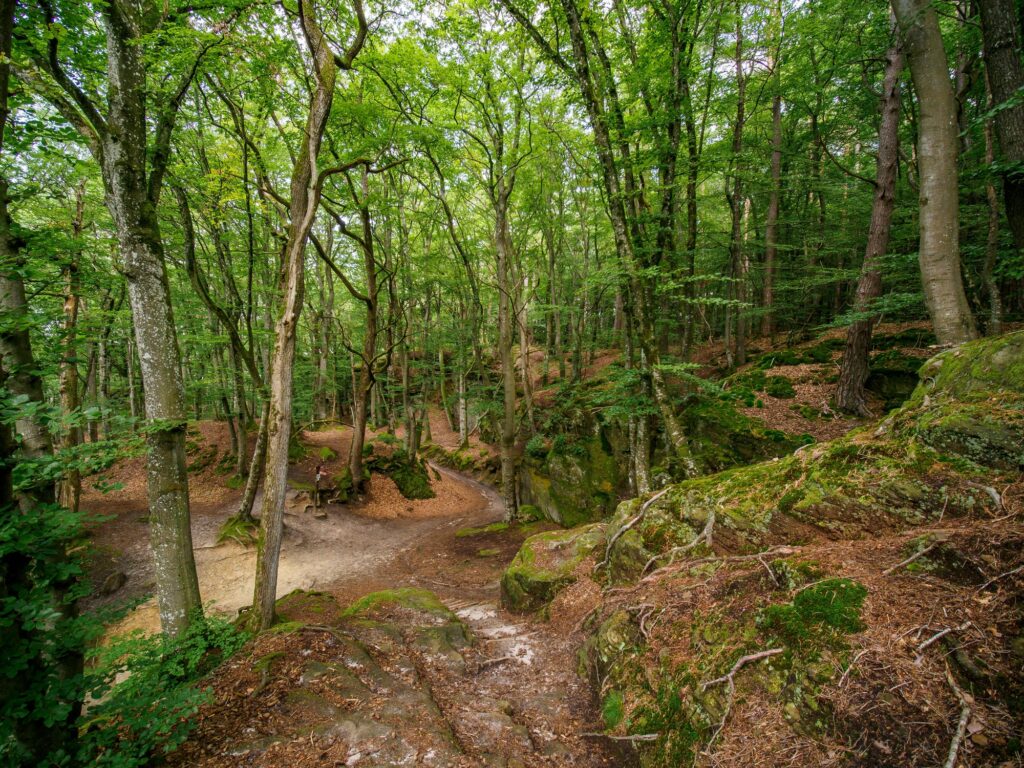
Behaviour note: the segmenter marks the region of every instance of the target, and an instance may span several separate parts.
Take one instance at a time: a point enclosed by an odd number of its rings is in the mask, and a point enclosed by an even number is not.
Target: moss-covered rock
[[[618,490],[623,480],[621,469],[609,452],[605,451],[599,438],[592,438],[585,440],[565,441],[560,447],[557,440],[543,461],[527,460],[520,474],[520,496],[528,505],[536,508],[548,519],[567,527],[571,527],[594,521],[610,514],[618,502]]]
[[[412,458],[404,449],[394,447],[386,443],[379,447],[371,443],[373,449],[366,463],[367,469],[386,475],[394,481],[400,492],[406,499],[426,499],[435,497],[426,464],[423,458]]]
[[[475,451],[468,449],[449,450],[435,443],[428,443],[420,447],[420,453],[422,457],[450,469],[470,475],[480,481],[492,485],[499,485],[500,475],[500,462],[497,456],[492,455],[486,451]]]
[[[365,595],[344,609],[341,616],[369,619],[376,619],[396,611],[424,618],[427,623],[458,621],[454,613],[443,604],[434,593],[424,589],[410,587],[379,591]]]
[[[920,382],[903,408],[881,425],[879,434],[899,434],[915,438],[945,454],[965,458],[981,466],[1012,470],[1024,469],[1024,330],[991,339],[984,339],[961,345],[929,360],[920,370]]]
[[[728,397],[705,395],[693,398],[688,402],[682,414],[683,424],[689,438],[694,459],[702,473],[712,473],[766,459],[787,455],[800,446],[813,441],[808,435],[792,435],[766,427],[763,421],[749,417],[738,411]]]
[[[579,564],[596,549],[604,544],[604,525],[598,523],[562,531],[554,531],[537,534],[526,540],[501,579],[501,594],[502,604],[511,610],[523,612],[539,609],[549,602],[561,590],[576,580],[575,572]]]
[[[638,575],[637,566],[656,555],[692,543],[713,511],[716,515],[713,537],[740,551],[773,543],[787,543],[811,535],[846,538],[922,523],[943,513],[956,516],[992,504],[986,493],[970,483],[987,470],[1015,470],[1024,465],[1024,332],[966,344],[935,357],[921,368],[922,381],[906,404],[874,429],[863,429],[822,445],[812,446],[782,458],[679,483],[652,504],[630,534],[619,538],[612,550],[611,572],[617,579]],[[639,500],[622,503],[608,527],[612,535],[637,513]],[[975,466],[969,478],[963,474],[964,460]]]

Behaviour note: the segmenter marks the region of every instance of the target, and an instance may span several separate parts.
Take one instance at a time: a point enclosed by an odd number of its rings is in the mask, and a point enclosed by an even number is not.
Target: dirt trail
[[[550,623],[506,613],[499,608],[499,577],[526,536],[550,526],[539,524],[499,532],[456,536],[458,529],[483,526],[503,518],[501,498],[489,487],[451,470],[434,466],[435,499],[415,502],[402,499],[388,478],[374,476],[369,497],[362,504],[326,506],[327,518],[317,519],[297,500],[286,513],[278,588],[279,597],[297,589],[327,591],[342,607],[370,592],[409,586],[430,590],[458,617],[464,642],[423,645],[426,629],[407,616],[395,623],[401,642],[356,634],[345,639],[307,633],[261,636],[245,658],[234,659],[214,677],[217,700],[204,711],[199,729],[178,755],[183,764],[208,768],[232,765],[323,765],[325,744],[343,756],[335,765],[542,766],[602,766],[626,764],[612,744],[585,734],[601,729],[588,684],[577,675],[575,621]],[[251,602],[255,554],[237,543],[216,544],[219,527],[235,510],[236,500],[200,508],[193,516],[193,534],[202,595],[210,610],[233,616]],[[107,526],[119,533],[120,567],[128,569],[130,586],[117,595],[144,590],[151,577],[143,502],[132,494],[118,500],[120,518]],[[340,707],[322,698],[323,687],[354,652],[376,680]],[[114,631],[159,629],[154,600],[133,611]],[[348,430],[316,432],[310,444],[331,447],[343,462]],[[291,478],[301,483],[319,458],[313,456],[292,469]],[[275,654],[290,660],[268,678],[264,662]],[[258,675],[255,685],[246,676]]]
[[[407,502],[399,496],[392,511],[381,505],[369,505],[370,514],[338,505],[326,506],[327,518],[317,519],[300,504],[285,511],[285,531],[278,576],[278,597],[297,589],[328,589],[335,585],[340,597],[354,598],[376,588],[396,586],[395,575],[408,571],[410,559],[429,552],[441,539],[452,538],[457,527],[482,524],[501,518],[501,505],[483,494],[489,490],[444,468],[437,468],[444,478],[471,490],[457,495],[449,510],[432,510],[430,517],[409,516],[420,502]],[[192,517],[192,534],[201,593],[208,609],[231,617],[252,601],[255,568],[255,551],[232,541],[217,545],[218,532],[224,521],[236,511],[237,502],[231,502],[213,512]],[[154,598],[149,600],[131,613],[115,630],[159,631],[159,618]],[[150,570],[148,543],[144,538],[135,542],[128,559],[133,565],[132,581],[140,585]],[[373,478],[378,486],[391,482],[384,478]],[[390,496],[391,488],[385,487],[384,492]],[[430,588],[429,579],[422,586]]]

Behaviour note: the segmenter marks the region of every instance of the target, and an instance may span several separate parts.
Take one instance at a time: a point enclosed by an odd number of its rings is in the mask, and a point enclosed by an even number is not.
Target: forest
[[[994,0],[0,0],[0,765],[21,766],[687,766],[1018,766],[1024,749],[1024,2]]]

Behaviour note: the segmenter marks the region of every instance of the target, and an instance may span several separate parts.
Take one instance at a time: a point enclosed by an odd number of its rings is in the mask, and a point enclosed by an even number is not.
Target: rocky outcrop
[[[534,535],[526,540],[501,579],[501,597],[503,606],[514,611],[523,612],[541,609],[561,590],[576,581],[578,568],[587,556],[603,545],[605,540],[603,524],[591,524],[567,530],[546,532]]]
[[[921,381],[905,404],[877,424],[781,458],[672,485],[659,496],[622,502],[606,529],[611,546],[606,581],[621,586],[595,613],[582,655],[584,668],[602,693],[606,725],[620,734],[645,736],[636,742],[642,766],[699,765],[709,755],[731,764],[753,764],[751,754],[767,758],[785,747],[801,754],[801,765],[828,763],[842,754],[847,765],[935,765],[945,758],[961,701],[970,701],[973,735],[961,748],[972,756],[968,764],[998,764],[1018,748],[984,722],[1020,723],[1014,692],[1024,688],[1014,661],[1022,623],[1007,616],[1020,597],[1007,579],[1019,570],[1018,542],[1024,534],[1002,489],[1018,487],[1024,465],[1024,332],[966,344],[938,355],[921,367]],[[756,749],[748,755],[750,726],[761,729]],[[934,629],[928,622],[938,609],[943,618]],[[873,649],[884,647],[884,658],[872,659]],[[953,686],[974,697],[959,700]],[[873,741],[857,741],[867,731]]]

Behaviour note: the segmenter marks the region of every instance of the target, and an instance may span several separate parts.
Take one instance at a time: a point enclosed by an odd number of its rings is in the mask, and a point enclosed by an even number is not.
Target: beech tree
[[[925,299],[939,343],[959,343],[977,337],[977,332],[964,289],[961,271],[959,240],[959,197],[957,164],[958,148],[956,106],[936,11],[932,5],[921,0],[893,0],[892,5],[903,39],[919,109],[917,148],[920,179],[920,234],[919,257]]]
[[[260,514],[260,544],[257,554],[256,577],[250,626],[258,630],[267,629],[273,623],[287,481],[288,449],[292,431],[293,395],[293,373],[299,316],[303,305],[306,244],[316,216],[324,181],[330,174],[341,172],[343,168],[320,169],[318,163],[325,129],[330,116],[338,70],[349,70],[366,41],[368,28],[361,0],[354,0],[353,5],[357,26],[352,42],[342,55],[335,53],[317,20],[315,7],[310,0],[300,0],[298,6],[299,24],[311,57],[315,85],[297,158],[292,171],[288,234],[282,252],[282,310],[275,329],[275,342],[269,377],[269,406],[266,468]]]
[[[222,38],[220,34],[196,36],[181,71],[165,73],[169,92],[149,83],[147,45],[152,34],[172,28],[188,30],[187,14],[164,14],[154,2],[135,7],[113,2],[102,5],[100,16],[106,41],[104,45],[86,25],[89,18],[74,4],[58,6],[42,0],[36,36],[26,42],[32,66],[23,76],[84,138],[100,168],[106,192],[106,200],[115,228],[134,319],[134,333],[145,397],[148,451],[147,476],[153,549],[162,627],[169,636],[181,633],[202,610],[192,547],[185,451],[186,414],[180,356],[164,256],[164,247],[157,209],[171,152],[171,140],[177,115],[206,53]],[[62,29],[73,30],[104,52],[108,81],[100,84],[89,70],[91,62],[65,60],[61,49]],[[146,121],[152,110],[156,128],[151,137]],[[91,94],[85,84],[95,84]]]

